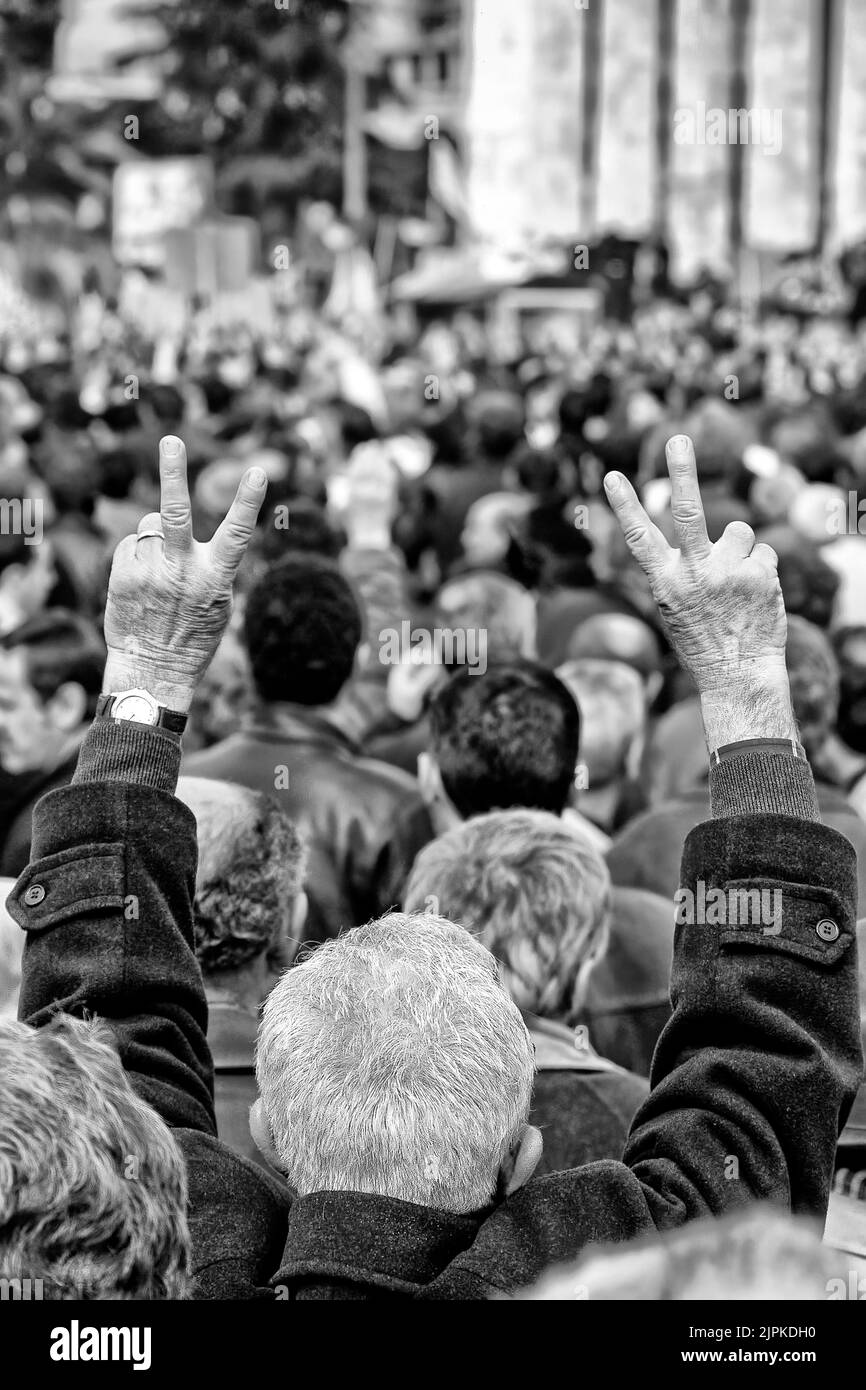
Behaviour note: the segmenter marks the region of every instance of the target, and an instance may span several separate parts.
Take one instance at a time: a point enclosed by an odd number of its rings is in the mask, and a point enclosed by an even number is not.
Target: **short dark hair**
[[[484,674],[462,670],[431,698],[429,706],[433,751],[447,795],[464,819],[498,809],[527,806],[561,814],[567,805],[577,763],[580,726],[579,710],[569,690],[555,675],[537,663],[522,660],[491,665]]]
[[[66,609],[56,608],[46,610],[23,623],[0,639],[0,649],[7,651],[23,648],[26,652],[27,674],[31,685],[43,701],[47,701],[67,682],[75,682],[82,686],[88,698],[87,713],[92,718],[101,691],[106,655],[104,644],[96,626],[87,619]]]
[[[319,555],[292,555],[267,569],[249,592],[244,622],[244,639],[249,658],[254,686],[259,696],[267,702],[285,701],[308,706],[327,705],[335,699],[351,675],[362,632],[361,610],[352,588],[335,563]]]

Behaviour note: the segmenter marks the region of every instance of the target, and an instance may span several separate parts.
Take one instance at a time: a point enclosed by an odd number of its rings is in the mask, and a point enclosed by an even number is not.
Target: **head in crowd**
[[[627,614],[610,612],[592,615],[576,627],[567,644],[567,660],[597,659],[625,664],[637,671],[643,681],[647,697],[647,705],[651,706],[659,691],[663,680],[661,647],[658,636],[646,622]]]
[[[209,746],[235,733],[242,719],[249,711],[253,699],[248,657],[237,628],[233,625],[227,629],[207,670],[196,688],[189,714],[189,723],[184,736],[184,747],[187,752]]]
[[[485,568],[501,564],[506,558],[512,537],[533,506],[533,499],[529,495],[504,492],[495,492],[483,496],[473,503],[467,513],[461,537],[462,552],[467,565],[472,568]]]
[[[646,708],[643,682],[637,670],[621,661],[589,658],[569,661],[556,672],[576,700],[581,717],[580,753],[589,789],[604,787],[625,775],[635,775],[640,761],[646,730]]]
[[[72,739],[95,712],[105,664],[105,648],[96,627],[86,619],[67,610],[51,609],[39,614],[0,639],[3,660],[0,664],[0,767],[12,774],[57,766]]]
[[[527,1124],[534,1072],[532,1044],[519,1012],[501,983],[494,957],[464,928],[435,915],[393,913],[324,944],[303,964],[285,972],[265,1003],[258,1044],[257,1075],[260,1097],[251,1124],[260,1146],[270,1149],[292,1188],[302,1195],[320,1190],[372,1193],[454,1213],[475,1211],[526,1182],[541,1155],[540,1135]]]
[[[195,950],[206,981],[260,1003],[266,993],[272,974],[292,962],[302,933],[307,903],[302,886],[306,852],[293,822],[272,798],[260,792],[220,780],[183,776],[178,781],[177,795],[196,816],[198,849],[194,912]]]
[[[567,805],[575,777],[580,733],[580,717],[573,697],[557,677],[536,663],[522,661],[494,664],[483,674],[460,672],[434,695],[429,703],[430,749],[419,757],[418,773],[421,790],[438,833],[450,828],[455,822],[493,810],[520,806],[541,809],[559,816]]]
[[[622,1245],[591,1250],[578,1264],[549,1271],[538,1284],[521,1296],[530,1300],[653,1301],[789,1301],[825,1301],[838,1289],[837,1296],[846,1297],[848,1259],[822,1242],[820,1233],[811,1222],[777,1210],[767,1203],[728,1216],[692,1222],[666,1235],[653,1235]]]
[[[607,940],[611,895],[610,875],[602,858],[582,834],[560,817],[542,811],[515,809],[474,817],[426,845],[417,856],[404,893],[404,906],[409,913],[431,910],[465,926],[493,953],[500,966],[500,976],[521,1010],[539,1017],[570,1022],[579,1012],[591,966],[604,952]]]
[[[491,463],[504,464],[524,442],[525,410],[521,396],[509,391],[487,390],[479,393],[470,404],[468,412],[469,438],[469,457],[480,457]]]
[[[49,539],[43,538],[36,544],[36,531],[30,536],[20,533],[0,534],[0,634],[8,633],[43,610],[55,585],[57,577],[53,548]]]
[[[839,668],[831,643],[823,631],[800,617],[789,615],[786,648],[786,659],[793,711],[798,725],[801,742],[810,760],[818,755],[835,726],[839,703]]]
[[[270,512],[264,511],[264,520],[255,533],[255,558],[269,564],[277,563],[291,552],[313,553],[336,560],[341,548],[342,538],[330,523],[324,509],[307,497],[288,497],[275,502]]]
[[[179,1299],[186,1295],[189,1248],[186,1208],[186,1170],[177,1142],[160,1116],[134,1092],[106,1025],[62,1016],[38,1030],[13,1020],[0,1023],[0,1278],[43,1279],[45,1299]]]
[[[772,546],[777,553],[779,578],[788,615],[800,616],[823,629],[829,629],[833,619],[836,596],[840,586],[840,577],[821,555],[820,549],[788,525],[767,528],[757,534],[757,539]]]
[[[244,620],[244,640],[249,657],[254,690],[263,703],[292,703],[307,707],[327,706],[335,700],[352,673],[362,634],[362,620],[359,604],[351,587],[334,562],[316,555],[293,555],[267,569],[249,592]]]
[[[472,630],[485,636],[487,660],[504,661],[535,655],[536,609],[534,598],[521,585],[510,579],[492,572],[478,572],[450,581],[441,587],[436,602],[436,624],[442,628],[465,631]]]

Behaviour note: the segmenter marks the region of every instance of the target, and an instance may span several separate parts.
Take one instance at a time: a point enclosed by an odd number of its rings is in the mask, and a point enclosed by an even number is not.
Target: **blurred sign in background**
[[[212,162],[205,156],[155,160],[143,159],[122,164],[115,170],[113,192],[113,249],[117,262],[157,268],[166,264],[166,233],[190,228],[212,209],[214,194],[214,174]]]

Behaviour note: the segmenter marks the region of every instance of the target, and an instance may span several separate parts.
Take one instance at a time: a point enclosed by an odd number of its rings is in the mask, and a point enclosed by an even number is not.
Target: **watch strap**
[[[720,762],[751,754],[773,753],[792,757],[797,760],[807,761],[807,756],[801,744],[794,739],[770,738],[755,738],[742,740],[724,745],[713,751],[710,756],[710,763],[717,766]]]
[[[157,705],[158,713],[155,725],[147,727],[162,728],[169,732],[181,735],[185,731],[188,720],[187,715],[161,705]],[[115,699],[123,692],[102,694],[97,701],[96,714],[98,718],[111,718]]]

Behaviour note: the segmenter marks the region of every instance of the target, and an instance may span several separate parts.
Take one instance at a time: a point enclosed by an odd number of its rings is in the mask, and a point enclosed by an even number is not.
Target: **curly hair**
[[[268,568],[253,587],[248,596],[244,622],[244,640],[249,655],[253,681],[258,695],[266,702],[290,702],[307,706],[332,704],[351,675],[363,631],[361,611],[351,586],[333,561],[314,554],[296,554]]]
[[[41,1280],[45,1299],[177,1299],[187,1295],[190,1242],[188,1230],[186,1168],[175,1138],[160,1116],[134,1092],[114,1045],[114,1038],[108,1024],[60,1015],[40,1030],[14,1020],[0,1024],[0,1278]]]
[[[195,949],[203,974],[210,975],[237,970],[263,954],[271,957],[275,964],[285,964],[282,953],[284,933],[290,921],[292,908],[302,884],[305,864],[305,847],[293,822],[274,799],[256,791],[220,781],[182,777],[178,787],[178,796],[189,804],[197,817],[199,860],[194,908]]]

